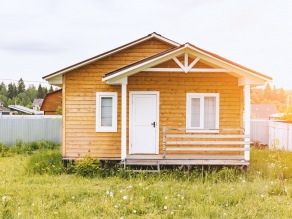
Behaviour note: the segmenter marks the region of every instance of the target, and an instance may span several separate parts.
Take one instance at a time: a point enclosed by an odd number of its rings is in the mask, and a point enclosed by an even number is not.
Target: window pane
[[[200,127],[200,99],[198,98],[192,98],[191,101],[191,127]]]
[[[112,97],[101,97],[101,126],[112,126]]]
[[[204,128],[207,129],[215,129],[216,119],[216,98],[214,97],[204,97]]]

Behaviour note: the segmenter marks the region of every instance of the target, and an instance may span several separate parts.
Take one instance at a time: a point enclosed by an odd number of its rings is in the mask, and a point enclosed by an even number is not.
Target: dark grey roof
[[[39,105],[41,107],[44,100],[45,99],[34,99],[33,103],[32,104],[33,108],[34,107],[37,105]]]

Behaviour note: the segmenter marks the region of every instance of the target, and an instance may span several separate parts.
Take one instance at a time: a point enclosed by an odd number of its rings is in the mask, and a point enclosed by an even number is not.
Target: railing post
[[[166,125],[163,124],[163,158],[165,158],[166,154]]]

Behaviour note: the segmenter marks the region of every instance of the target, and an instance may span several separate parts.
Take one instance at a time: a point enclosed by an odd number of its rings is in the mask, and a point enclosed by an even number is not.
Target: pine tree
[[[54,91],[52,86],[51,84],[48,92],[50,93]]]
[[[267,83],[264,90],[264,98],[267,100],[271,100],[272,98],[272,91],[271,87],[269,83]]]
[[[8,85],[8,98],[12,99],[14,99],[12,98],[17,96],[17,89],[15,83],[11,83],[9,84]]]
[[[37,98],[41,98],[39,99],[44,98],[44,94],[41,84],[39,84],[38,89]]]
[[[18,82],[18,88],[17,86],[18,94],[19,94],[25,91],[25,86],[24,82],[22,78],[20,78],[20,80]]]

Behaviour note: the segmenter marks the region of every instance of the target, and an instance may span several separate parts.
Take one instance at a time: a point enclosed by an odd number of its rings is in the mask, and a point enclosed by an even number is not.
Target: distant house
[[[37,115],[43,115],[44,112],[43,111],[39,111],[35,110],[19,105],[9,105],[9,108],[14,111],[20,112],[24,114]]]
[[[44,100],[40,109],[42,111],[44,111],[44,115],[56,115],[56,111],[58,107],[62,105],[62,89],[59,89],[59,90],[49,93],[45,96]]]
[[[272,115],[274,115],[278,114],[278,111],[275,104],[251,104],[251,118],[256,119],[269,119],[273,117]]]
[[[33,110],[38,111],[40,111],[40,109],[43,103],[44,99],[34,99],[33,103],[32,104]]]
[[[9,115],[10,114],[10,110],[8,108],[4,107],[4,101],[3,103],[0,99],[0,115]]]

